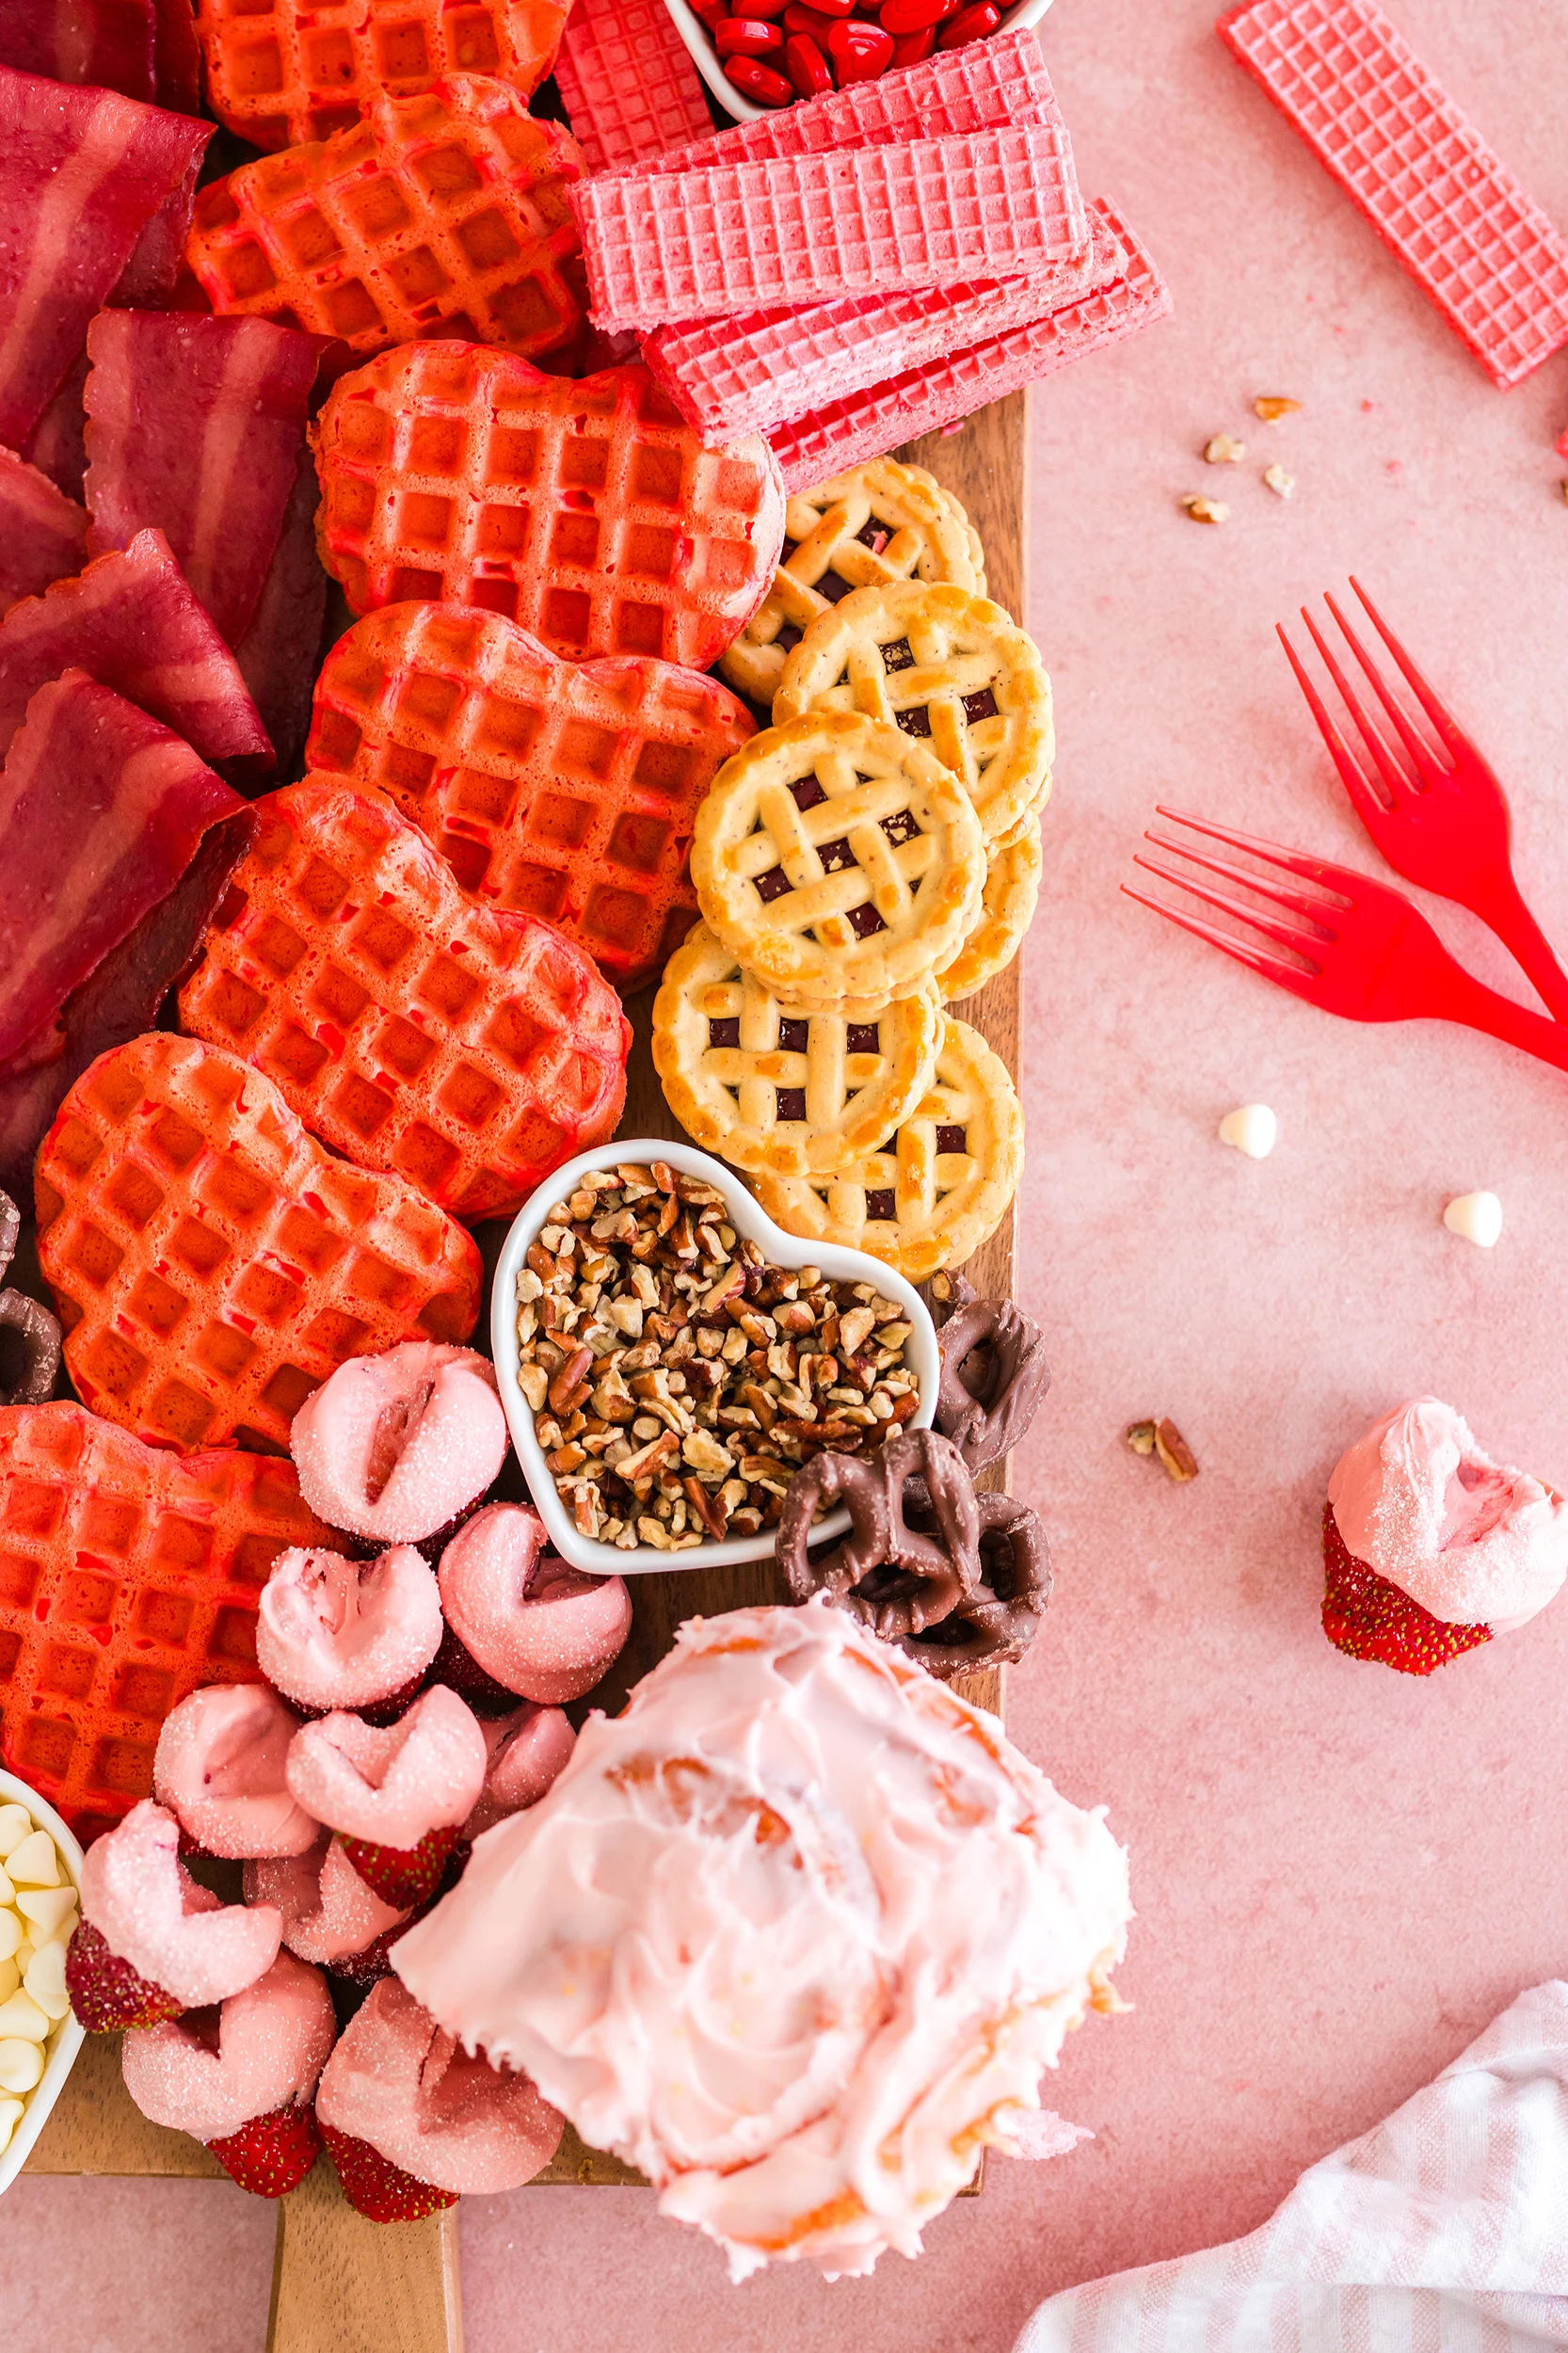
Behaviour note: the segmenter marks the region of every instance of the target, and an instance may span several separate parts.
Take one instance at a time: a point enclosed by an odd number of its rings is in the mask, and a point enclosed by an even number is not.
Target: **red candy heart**
[[[836,24],[827,36],[828,52],[840,88],[850,83],[878,78],[890,63],[893,51],[892,37],[879,26],[857,21]]]

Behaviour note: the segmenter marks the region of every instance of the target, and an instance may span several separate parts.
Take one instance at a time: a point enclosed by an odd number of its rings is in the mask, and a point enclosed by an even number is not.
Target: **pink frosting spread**
[[[189,1837],[211,1855],[233,1859],[302,1853],[317,1840],[319,1824],[292,1798],[284,1779],[285,1757],[299,1722],[281,1698],[266,1685],[205,1686],[181,1702],[165,1721],[155,1748],[153,1782],[156,1800],[175,1813]]]
[[[225,2001],[217,2011],[192,2012],[123,2038],[121,2059],[124,2080],[134,2102],[150,2121],[208,2142],[227,2137],[249,2121],[308,2099],[334,2044],[336,2023],[331,1999],[321,1973],[283,1950],[258,1982]]]
[[[1436,1398],[1421,1398],[1393,1410],[1343,1455],[1329,1481],[1329,1498],[1339,1531],[1349,1551],[1441,1621],[1508,1631],[1528,1620],[1553,1600],[1568,1574],[1568,1502],[1528,1475],[1498,1464],[1481,1450],[1461,1415]]]
[[[487,1769],[487,1737],[472,1713],[456,1693],[439,1684],[424,1692],[394,1724],[383,1729],[369,1725],[355,1714],[336,1713],[303,1727],[295,1736],[287,1759],[288,1786],[300,1805],[341,1834],[404,1850],[414,1847],[433,1829],[462,1824],[481,1792]]]
[[[688,1623],[618,1717],[590,1716],[567,1768],[542,1800],[480,1836],[460,1883],[396,1944],[392,1965],[408,1988],[464,2045],[529,2073],[591,2145],[614,2150],[651,2178],[664,2212],[695,2223],[727,2247],[737,2278],[772,2259],[809,2259],[829,2274],[868,2272],[886,2247],[915,2254],[922,2228],[970,2177],[978,2143],[1013,2144],[1018,2112],[1037,2108],[1041,2076],[1085,2009],[1112,2003],[1106,1974],[1122,1952],[1129,1910],[1126,1859],[1101,1817],[1068,1803],[983,1713],[821,1598],[800,1609],[757,1609]]]
[[[243,1876],[246,1903],[277,1905],[282,1921],[282,1941],[299,1959],[327,1966],[357,1954],[409,1915],[384,1903],[359,1875],[336,1838],[302,1856],[247,1863]]]
[[[391,1697],[423,1673],[440,1647],[443,1622],[435,1574],[416,1549],[394,1545],[370,1563],[355,1563],[331,1551],[291,1549],[278,1556],[260,1598],[255,1647],[261,1671],[284,1695],[304,1708],[359,1708]]]
[[[192,1879],[178,1858],[179,1825],[172,1812],[144,1799],[111,1831],[99,1837],[87,1850],[80,1878],[82,1915],[102,1932],[112,1952],[190,2009],[220,2002],[257,1981],[277,1958],[282,1926],[281,1914],[275,1906],[225,1905]]]
[[[321,2123],[367,2142],[391,2163],[436,2187],[460,2194],[493,2194],[522,2185],[549,2162],[559,2145],[564,2121],[525,2075],[491,2067],[485,2059],[466,2055],[393,1977],[381,1979],[349,2024],[326,2068],[316,2100]]]
[[[418,1542],[441,1529],[490,1484],[506,1455],[507,1433],[493,1367],[475,1352],[430,1342],[408,1341],[375,1356],[352,1358],[339,1367],[296,1412],[289,1440],[304,1498],[329,1524],[384,1543]]]

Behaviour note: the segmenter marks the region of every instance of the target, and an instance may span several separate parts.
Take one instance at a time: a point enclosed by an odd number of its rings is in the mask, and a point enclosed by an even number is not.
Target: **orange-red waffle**
[[[65,1356],[81,1401],[151,1443],[190,1451],[207,1445],[282,1450],[296,1407],[344,1359],[413,1338],[466,1340],[478,1315],[483,1270],[473,1241],[404,1180],[369,1175],[329,1155],[307,1132],[273,1084],[235,1057],[195,1041],[152,1032],[100,1057],[72,1086],[39,1152],[36,1179],[40,1260],[66,1331]]]
[[[184,1458],[148,1447],[76,1404],[57,1403],[0,1409],[0,1689],[6,1764],[58,1808],[85,1837],[151,1793],[153,1752],[160,1726],[174,1705],[201,1685],[259,1680],[254,1638],[257,1598],[279,1551],[342,1543],[301,1500],[291,1461],[214,1450]]]
[[[569,0],[329,0],[305,10],[286,0],[197,0],[197,24],[211,106],[220,121],[256,146],[270,151],[326,137],[355,122],[378,90],[401,97],[429,88],[440,76],[455,73],[490,74],[528,95],[552,68]]]
[[[578,668],[558,663],[534,637],[503,617],[452,606],[401,603],[361,619],[331,649],[317,682],[307,765],[386,791],[440,847],[466,891],[550,920],[583,946],[618,987],[631,988],[658,969],[690,927],[696,904],[687,869],[696,811],[721,764],[755,729],[744,706],[715,680],[655,660],[606,659]]]
[[[185,252],[192,270],[219,313],[243,312],[342,339],[366,355],[424,335],[444,333],[536,356],[571,340],[584,315],[579,238],[565,191],[584,171],[581,152],[568,131],[530,116],[524,97],[494,79],[457,74],[406,99],[374,94],[360,122],[327,139],[246,164],[200,192]]]
[[[651,655],[703,670],[728,647],[767,592],[783,541],[784,500],[776,460],[757,434],[708,446],[640,363],[615,367],[578,380],[550,376],[512,354],[473,344],[430,340],[388,351],[338,381],[312,431],[323,494],[317,527],[322,559],[358,614],[404,600],[446,600],[505,614],[570,661],[608,654]]]
[[[384,796],[317,776],[255,804],[260,826],[253,848],[236,870],[179,1002],[183,1028],[261,1069],[316,1136],[361,1166],[403,1176],[457,1217],[510,1216],[555,1165],[612,1137],[623,1104],[630,1033],[616,996],[581,948],[535,917],[474,906],[420,828],[404,821]]]

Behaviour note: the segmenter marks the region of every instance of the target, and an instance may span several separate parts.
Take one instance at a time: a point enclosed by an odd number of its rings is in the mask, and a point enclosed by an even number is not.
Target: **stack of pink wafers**
[[[954,424],[995,398],[1165,315],[1170,298],[1155,265],[1108,204],[1084,205],[1067,135],[1032,31],[1013,30],[708,136],[691,137],[691,94],[657,40],[649,71],[609,70],[595,0],[579,0],[561,82],[569,110],[582,115],[603,167],[573,189],[594,323],[602,332],[641,336],[645,359],[684,415],[712,440],[760,430],[773,442],[790,489],[808,487],[921,433]],[[686,132],[686,144],[657,146],[673,123]]]

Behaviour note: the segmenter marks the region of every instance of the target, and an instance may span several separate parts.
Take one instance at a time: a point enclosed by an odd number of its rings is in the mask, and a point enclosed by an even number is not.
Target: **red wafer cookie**
[[[210,104],[220,122],[267,152],[325,138],[357,121],[377,92],[405,97],[428,88],[445,74],[491,75],[527,96],[552,70],[570,0],[328,0],[306,10],[288,0],[197,0],[197,24]]]
[[[634,166],[688,141],[708,136],[712,126],[700,78],[664,0],[575,0],[556,61],[555,79],[567,115],[591,170]]]
[[[261,1681],[255,1659],[256,1602],[277,1555],[291,1546],[331,1545],[341,1541],[303,1504],[292,1462],[229,1450],[181,1456],[150,1448],[79,1405],[57,1403],[0,1409],[0,1682],[5,1763],[61,1811],[85,1839],[151,1794],[158,1732],[171,1710],[200,1686]]]
[[[382,795],[316,776],[256,803],[259,830],[251,851],[234,872],[197,967],[179,996],[183,1029],[243,1057],[268,1078],[312,1133],[360,1166],[405,1177],[455,1217],[511,1216],[554,1166],[613,1135],[623,1104],[630,1032],[616,996],[580,948],[536,917],[475,907],[420,828],[404,821]]]
[[[617,986],[628,990],[657,971],[696,919],[688,859],[696,809],[722,763],[756,730],[744,703],[715,680],[655,660],[610,658],[578,667],[562,664],[524,631],[500,616],[450,606],[402,603],[362,619],[333,646],[317,681],[308,766],[385,791],[440,849],[465,889],[487,901],[549,919],[589,953]]]
[[[551,377],[513,354],[456,342],[419,342],[386,353],[338,381],[312,431],[323,494],[317,527],[322,559],[357,614],[406,600],[445,600],[505,614],[568,661],[611,654],[648,655],[703,670],[726,649],[765,596],[782,546],[785,501],[768,444],[755,434],[708,446],[640,364],[611,368],[578,380]]]
[[[404,1180],[369,1175],[330,1155],[310,1137],[275,1086],[234,1056],[192,1040],[151,1032],[100,1057],[72,1086],[39,1151],[36,1179],[40,1261],[66,1330],[66,1362],[82,1402],[153,1444],[189,1451],[207,1445],[284,1449],[294,1411],[343,1360],[410,1338],[466,1339],[479,1313],[483,1269],[473,1241]]]
[[[1380,8],[1368,0],[1255,0],[1221,21],[1218,34],[1304,139],[1316,156],[1415,278],[1500,388],[1512,387],[1568,341],[1568,239],[1532,200]]]
[[[329,138],[245,165],[201,191],[185,253],[191,268],[218,313],[245,312],[342,339],[364,355],[437,331],[536,356],[571,340],[583,318],[579,238],[565,191],[584,170],[577,142],[560,125],[533,119],[522,95],[492,78],[456,74],[405,99],[374,93],[360,122]]]

